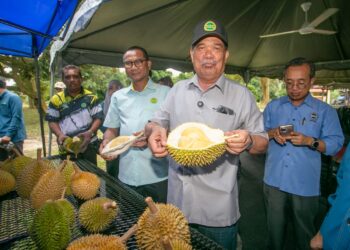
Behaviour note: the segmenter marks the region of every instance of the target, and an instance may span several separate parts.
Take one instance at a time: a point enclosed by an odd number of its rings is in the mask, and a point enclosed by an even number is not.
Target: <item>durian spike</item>
[[[155,204],[152,198],[151,197],[147,197],[146,199],[145,197],[145,202],[146,202],[150,210],[151,214],[155,215],[158,211],[158,209]]]
[[[136,223],[135,225],[134,225],[124,234],[120,237],[120,240],[124,243],[133,235],[136,233],[138,227]]]
[[[110,201],[112,202],[107,202],[103,204],[103,209],[105,210],[109,210],[111,208],[115,209],[116,207],[117,209],[117,203],[114,201]]]
[[[162,244],[165,250],[173,250],[173,249],[172,247],[168,236],[164,236],[162,242]]]

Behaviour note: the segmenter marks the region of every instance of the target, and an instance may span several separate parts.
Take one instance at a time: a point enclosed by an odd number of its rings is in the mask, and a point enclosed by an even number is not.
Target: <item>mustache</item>
[[[215,60],[210,59],[210,60],[207,59],[203,61],[202,60],[201,65],[204,66],[207,64],[217,64],[217,61]]]

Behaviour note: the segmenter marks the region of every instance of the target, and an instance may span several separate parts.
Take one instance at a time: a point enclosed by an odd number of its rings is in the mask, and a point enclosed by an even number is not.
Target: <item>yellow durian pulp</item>
[[[179,164],[188,167],[200,167],[210,165],[225,152],[226,146],[224,132],[219,129],[213,129],[204,124],[191,122],[193,123],[185,123],[177,127],[169,134],[167,142],[167,148],[171,157]]]

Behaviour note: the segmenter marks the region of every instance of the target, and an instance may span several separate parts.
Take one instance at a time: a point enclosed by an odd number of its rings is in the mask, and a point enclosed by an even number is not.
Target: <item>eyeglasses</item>
[[[134,61],[124,61],[124,64],[125,68],[132,68],[133,65],[138,68],[141,67],[142,63],[148,60],[144,58],[142,59],[138,59]]]
[[[307,87],[308,83],[294,83],[289,82],[285,83],[286,88],[289,89],[293,89],[291,88],[296,87],[298,89],[305,89]]]

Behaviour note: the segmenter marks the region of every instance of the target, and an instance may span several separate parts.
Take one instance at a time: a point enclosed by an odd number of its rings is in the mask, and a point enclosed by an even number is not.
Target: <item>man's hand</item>
[[[297,132],[293,131],[295,132],[291,132],[291,142],[293,145],[304,146],[306,145],[307,146],[311,145],[313,138],[309,137],[306,136],[301,133]]]
[[[104,155],[101,153],[104,148],[110,141],[111,140],[105,139],[101,142],[101,143],[99,147],[99,153],[102,158],[107,161],[113,160],[113,157],[109,156],[109,157]]]
[[[323,249],[323,238],[320,232],[320,231],[311,239],[310,244],[310,248],[313,250],[318,250]]]
[[[135,141],[132,145],[132,147],[144,148],[147,147],[147,140],[146,136],[143,136],[141,137]],[[141,134],[139,133],[144,133],[144,131],[143,130],[133,133],[134,136],[137,136]]]
[[[235,130],[231,131],[225,132],[225,137],[231,137],[226,139],[226,150],[232,154],[238,155],[239,154],[245,150],[249,146],[253,143],[252,138],[249,134],[249,132],[245,130]]]
[[[62,132],[57,138],[57,142],[59,145],[63,145],[64,140],[69,137],[64,134]]]
[[[7,144],[11,141],[11,137],[7,136],[4,136],[0,138],[0,142],[3,144]]]
[[[81,144],[79,152],[84,152],[87,148],[91,140],[93,133],[89,130],[86,131],[81,133],[76,136],[82,139],[82,144]]]
[[[285,145],[287,141],[291,139],[291,136],[282,136],[280,133],[279,127],[272,129],[268,131],[268,134],[270,139],[274,139],[277,143],[281,145]]]
[[[152,127],[152,129],[151,133],[148,138],[148,145],[152,152],[155,157],[164,157],[168,155],[168,152],[166,147],[167,143],[167,133],[166,129],[157,125],[156,125]]]

